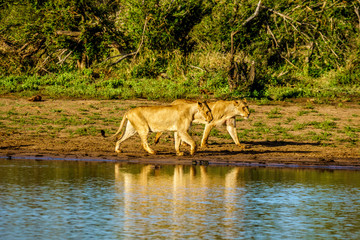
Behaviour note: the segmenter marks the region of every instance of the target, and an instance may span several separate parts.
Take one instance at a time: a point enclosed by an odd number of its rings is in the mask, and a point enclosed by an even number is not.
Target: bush
[[[360,85],[360,70],[353,68],[350,69],[341,71],[341,72],[337,74],[335,78],[331,83],[332,86],[336,86],[341,85],[341,86],[350,85]]]

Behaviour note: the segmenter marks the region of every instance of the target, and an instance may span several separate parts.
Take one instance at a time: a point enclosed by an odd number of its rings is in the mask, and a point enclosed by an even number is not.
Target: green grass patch
[[[189,68],[185,71],[178,67],[170,65],[161,71],[168,77],[161,77],[158,75],[139,74],[136,66],[130,65],[128,68],[115,70],[110,74],[101,74],[95,78],[93,73],[95,70],[91,69],[87,69],[83,71],[73,71],[42,75],[0,76],[0,94],[12,94],[29,97],[38,94],[44,95],[53,98],[62,98],[66,97],[71,98],[94,99],[130,99],[141,98],[151,100],[165,100],[169,101],[180,98],[212,98],[231,99],[243,97],[250,97],[257,98],[257,105],[267,105],[272,104],[272,100],[281,100],[304,97],[314,99],[310,102],[306,102],[305,110],[311,110],[315,108],[313,103],[329,103],[334,99],[341,99],[337,96],[343,96],[345,92],[350,96],[347,101],[351,101],[352,97],[360,97],[360,84],[355,84],[343,85],[329,84],[330,80],[325,84],[321,81],[315,78],[301,77],[290,86],[279,84],[274,86],[266,82],[262,85],[261,89],[245,90],[241,88],[231,91],[228,86],[227,78],[228,74],[224,69],[213,70],[206,73],[193,68]]]
[[[288,124],[294,121],[295,120],[297,119],[294,117],[287,117],[287,120],[286,118],[285,124]]]
[[[307,134],[313,142],[314,141],[321,142],[326,141],[330,141],[332,136],[332,134],[328,132],[323,132],[317,133],[313,131],[312,131]]]
[[[316,129],[320,129],[326,131],[328,131],[337,128],[337,126],[336,122],[327,120],[326,120],[322,122],[314,121],[303,123],[295,123],[293,126],[292,130],[296,131],[305,129],[306,128],[310,126],[311,126]]]
[[[311,112],[306,110],[302,110],[298,112],[297,115],[298,116],[302,116],[310,113]]]
[[[280,118],[282,117],[281,110],[282,109],[275,107],[277,108],[275,108],[269,111],[271,112],[267,113],[267,118]]]
[[[100,130],[99,130],[95,127],[82,127],[77,129],[73,132],[76,134],[80,136],[94,136],[99,135]]]

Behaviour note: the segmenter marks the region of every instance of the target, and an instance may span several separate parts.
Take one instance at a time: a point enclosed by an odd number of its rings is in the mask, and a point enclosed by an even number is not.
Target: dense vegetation
[[[360,0],[348,0],[209,0],[114,0],[0,0],[0,94],[17,93],[29,95],[39,92],[54,97],[126,98],[143,97],[151,99],[170,99],[184,97],[213,96],[222,98],[244,96],[280,99],[295,97],[339,97],[348,98],[360,96],[359,76],[360,46]]]

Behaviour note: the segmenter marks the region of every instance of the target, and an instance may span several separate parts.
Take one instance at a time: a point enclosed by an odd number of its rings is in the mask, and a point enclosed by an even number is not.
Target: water
[[[17,160],[0,160],[0,240],[25,239],[258,239],[360,239],[360,171],[336,170],[295,169],[234,167],[216,166],[176,166],[168,165],[157,167],[150,165],[106,163]]]

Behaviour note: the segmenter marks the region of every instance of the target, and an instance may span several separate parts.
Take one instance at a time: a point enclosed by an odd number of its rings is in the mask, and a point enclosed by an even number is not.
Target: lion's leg
[[[181,152],[180,149],[181,140],[178,133],[176,132],[174,132],[175,145],[176,155],[181,156],[185,155],[184,154],[184,152]]]
[[[203,135],[201,142],[201,146],[199,147],[203,148],[207,147],[207,143],[209,135],[211,130],[214,126],[215,125],[210,124],[206,124],[205,127]]]
[[[195,153],[197,146],[196,148],[196,144],[195,142],[191,137],[186,131],[179,131],[178,134],[180,136],[181,140],[185,142],[191,146],[190,154],[193,155]]]
[[[130,122],[131,121],[127,121],[127,123],[124,134],[121,137],[116,143],[115,148],[115,152],[120,153],[121,153],[120,146],[121,143],[127,139],[133,136],[136,132],[135,128],[133,126]]]
[[[244,145],[240,144],[236,130],[236,121],[235,117],[231,118],[226,121],[226,128],[236,145],[242,148],[244,148]]]
[[[138,132],[141,139],[141,142],[143,147],[148,153],[152,154],[156,154],[156,152],[152,149],[150,147],[147,140],[148,135],[149,131],[149,130],[145,129],[147,130],[139,131]]]
[[[155,137],[154,142],[156,145],[159,141],[162,134],[162,132],[157,132],[156,136]]]

